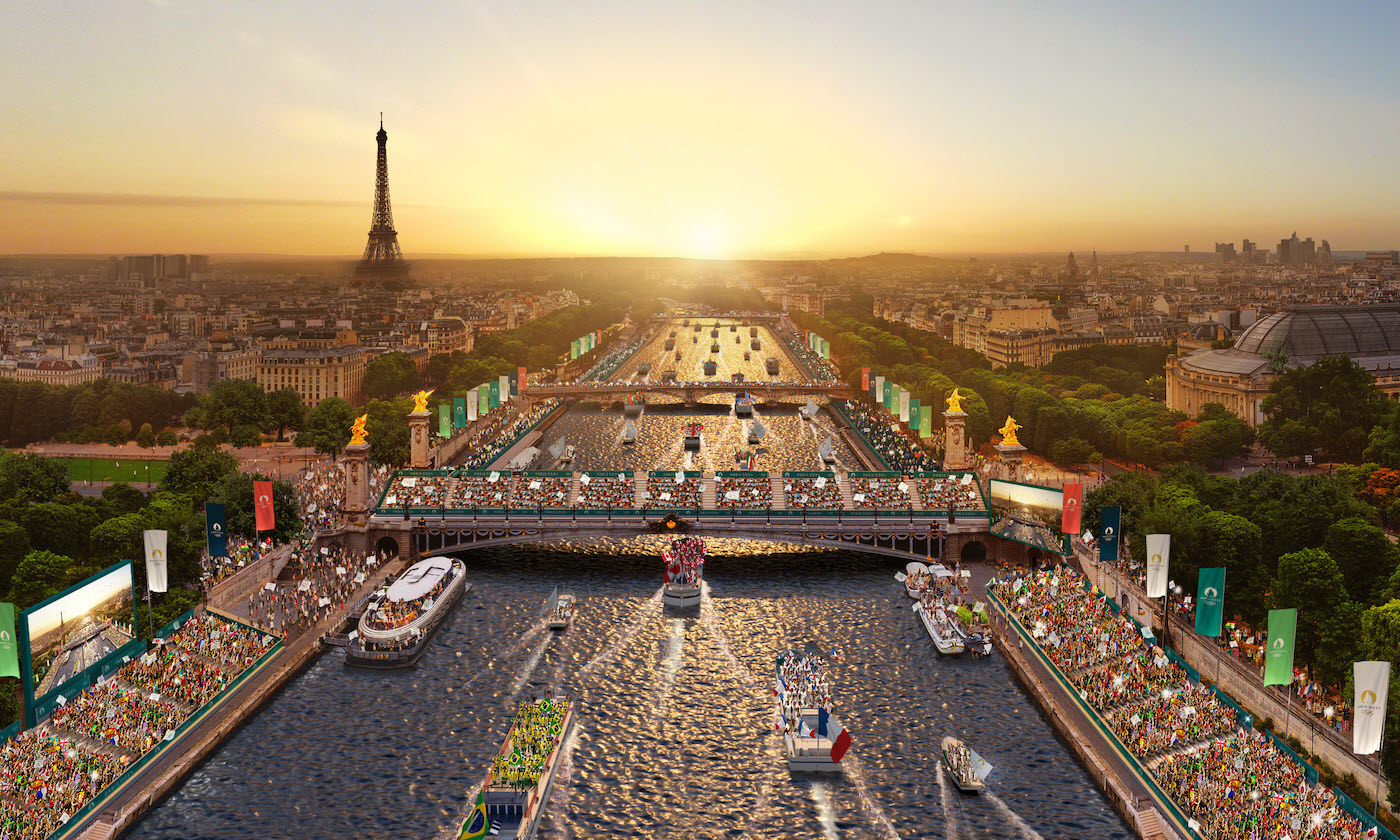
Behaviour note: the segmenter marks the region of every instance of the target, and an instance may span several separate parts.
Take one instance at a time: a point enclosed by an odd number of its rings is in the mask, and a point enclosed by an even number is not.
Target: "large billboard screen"
[[[990,502],[995,507],[1012,510],[1027,508],[1044,520],[1054,522],[1059,520],[1063,504],[1063,492],[1058,489],[996,479],[991,479],[989,488]]]
[[[40,697],[78,676],[133,639],[133,567],[129,559],[102,572],[24,612],[20,618],[21,642],[26,640],[32,697]]]

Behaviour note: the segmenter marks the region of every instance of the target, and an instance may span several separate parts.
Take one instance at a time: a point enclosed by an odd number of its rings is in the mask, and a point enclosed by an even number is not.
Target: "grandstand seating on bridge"
[[[956,473],[930,477],[919,477],[914,480],[924,510],[947,510],[955,503],[958,510],[969,511],[978,511],[987,509],[979,485],[972,473]]]
[[[635,487],[632,473],[628,471],[584,472],[579,476],[579,507],[591,509],[634,509],[636,505]]]
[[[418,474],[397,474],[391,482],[382,503],[385,508],[439,508],[447,505],[450,487],[453,480],[448,473],[428,474],[424,471]]]
[[[512,507],[532,509],[541,507],[548,508],[565,508],[570,506],[573,483],[573,478],[571,474],[559,476],[549,475],[532,475],[527,472],[517,478],[511,502]]]
[[[503,508],[509,505],[510,483],[511,475],[498,472],[484,472],[459,475],[448,499],[447,507],[456,509],[479,508]],[[491,480],[493,474],[496,478],[495,482]]]
[[[716,476],[716,503],[721,508],[754,509],[766,509],[772,506],[772,485],[771,480],[765,472],[761,477],[748,477]]]
[[[850,478],[853,505],[858,509],[891,510],[903,510],[911,508],[913,504],[908,483],[898,473],[890,476]]]
[[[786,505],[789,510],[840,510],[845,507],[839,484],[833,473],[820,477],[796,477],[784,479],[784,490],[786,498]]]
[[[652,508],[697,509],[702,506],[702,490],[701,479],[697,476],[686,477],[683,483],[677,484],[673,475],[658,477],[649,477],[647,484],[647,506]]]

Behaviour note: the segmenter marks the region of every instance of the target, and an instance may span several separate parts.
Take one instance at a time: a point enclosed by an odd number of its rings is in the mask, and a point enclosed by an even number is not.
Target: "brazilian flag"
[[[475,840],[486,837],[490,831],[490,821],[485,809],[484,792],[479,792],[475,807],[463,824],[458,840]]]

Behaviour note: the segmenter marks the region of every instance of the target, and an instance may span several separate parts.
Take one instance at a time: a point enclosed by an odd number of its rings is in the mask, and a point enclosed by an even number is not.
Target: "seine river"
[[[984,661],[939,659],[893,575],[902,562],[841,551],[789,551],[770,544],[715,540],[707,566],[708,596],[700,610],[674,615],[660,605],[659,538],[617,543],[494,548],[465,554],[473,586],[415,670],[379,673],[346,668],[340,650],[322,654],[128,835],[133,838],[298,838],[446,838],[465,814],[467,790],[480,781],[503,739],[516,700],[530,691],[561,687],[579,698],[581,717],[539,831],[542,838],[642,837],[647,838],[1129,838],[1131,834],[996,656]],[[843,654],[831,671],[835,710],[855,738],[840,775],[795,777],[786,770],[771,724],[774,656],[785,650],[831,650]],[[962,796],[940,770],[938,744],[946,733],[963,738],[995,766],[982,796]],[[554,584],[578,594],[581,603],[572,629],[556,634],[540,629],[537,611]]]

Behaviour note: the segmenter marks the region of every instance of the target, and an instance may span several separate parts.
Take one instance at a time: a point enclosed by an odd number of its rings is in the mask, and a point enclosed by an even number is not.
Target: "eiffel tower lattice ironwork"
[[[356,265],[355,278],[359,284],[399,287],[406,285],[409,273],[409,265],[403,258],[393,224],[389,192],[387,168],[387,133],[384,128],[381,115],[381,126],[376,136],[378,147],[375,196],[371,226],[362,260]]]

